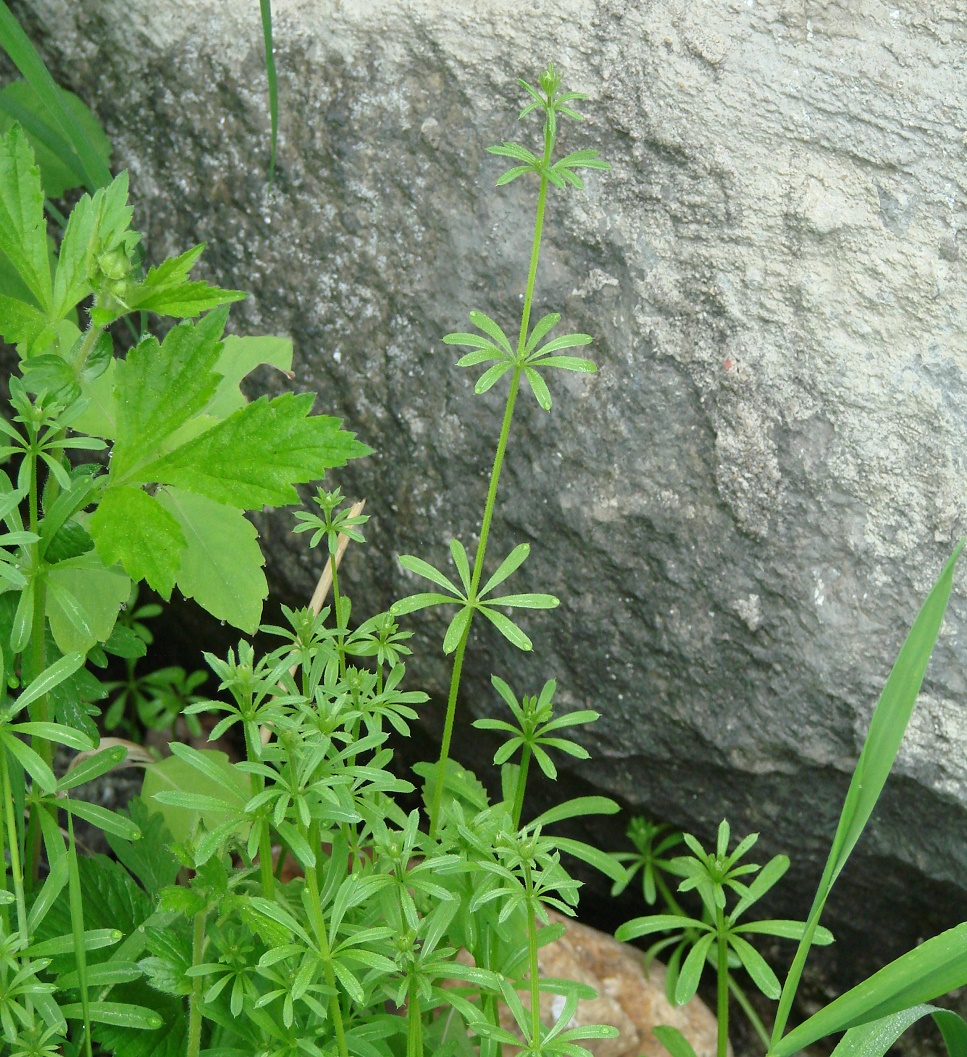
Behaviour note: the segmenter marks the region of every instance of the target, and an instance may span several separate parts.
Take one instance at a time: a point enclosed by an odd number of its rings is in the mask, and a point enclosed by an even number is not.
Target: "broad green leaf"
[[[146,769],[141,798],[150,812],[160,813],[174,841],[183,841],[189,838],[198,820],[202,821],[209,831],[227,820],[225,811],[216,809],[200,811],[158,803],[154,795],[163,791],[197,794],[225,801],[223,784],[200,772],[184,760],[171,756]],[[250,796],[250,783],[248,777],[233,767],[225,754],[214,750],[199,750],[208,761],[222,772],[225,780],[237,789],[239,798],[243,804]],[[247,827],[240,826],[240,833]]]
[[[112,359],[104,372],[91,381],[81,380],[81,395],[88,403],[87,408],[74,420],[73,429],[97,437],[111,439],[116,436],[117,428],[114,392],[114,379],[117,361]]]
[[[34,306],[16,298],[0,295],[0,338],[12,345],[22,345],[28,355],[35,343],[39,346],[53,339],[53,327],[46,314]]]
[[[97,212],[93,201],[89,195],[84,195],[71,211],[58,256],[58,262],[54,278],[53,299],[53,313],[56,318],[61,318],[93,291],[88,276],[87,259],[88,249],[96,228]]]
[[[832,1057],[882,1057],[908,1028],[937,1007],[922,1004],[847,1031],[833,1051]]]
[[[7,84],[0,92],[0,131],[6,131],[15,120],[22,125],[32,146],[40,169],[44,194],[49,198],[61,198],[67,190],[86,185],[86,174],[69,140],[64,137],[56,115],[50,113],[47,103],[25,79]],[[106,170],[110,161],[111,145],[94,115],[78,96],[58,86],[56,90],[62,105],[62,112],[70,115],[72,127],[81,129]]]
[[[262,568],[265,562],[258,543],[258,532],[242,511],[176,488],[169,488],[158,492],[157,501],[176,520],[186,542],[176,579],[177,587],[186,598],[193,598],[207,611],[248,633],[256,631],[260,623],[263,601],[269,591]]]
[[[270,336],[244,337],[229,335],[224,338],[222,352],[214,370],[222,376],[214,397],[205,410],[205,415],[217,419],[226,418],[248,403],[247,399],[239,388],[239,383],[258,366],[267,365],[290,376],[292,365],[293,347],[290,339]]]
[[[40,174],[25,134],[19,125],[14,125],[0,140],[0,249],[10,261],[45,313],[51,310],[52,293],[45,218]]]
[[[89,522],[88,527],[102,561],[108,566],[120,563],[134,582],[144,580],[167,601],[170,597],[181,563],[181,555],[188,542],[175,516],[165,508],[157,498],[136,487],[119,486],[107,489]]]
[[[178,862],[168,848],[173,839],[160,812],[149,810],[142,797],[134,797],[127,807],[131,819],[141,832],[141,840],[131,841],[108,834],[107,839],[112,850],[125,867],[138,878],[152,897],[156,896],[161,889],[175,883],[180,867]]]
[[[79,124],[76,116],[65,103],[62,91],[58,89],[40,56],[4,2],[0,2],[0,44],[39,98],[43,114],[50,124],[56,124],[74,152],[85,175],[85,182],[89,191],[110,182],[111,177],[105,160],[90,141],[83,125]]]
[[[171,330],[160,345],[154,337],[145,337],[115,368],[115,395],[117,438],[112,454],[111,479],[122,483],[140,463],[156,461],[160,445],[191,418],[201,412],[215,394],[220,379],[214,370],[222,349],[220,340],[227,315],[225,309],[212,312],[197,323],[182,323]],[[137,476],[136,480],[146,483],[158,478]]]
[[[950,1010],[944,1009],[934,1009],[932,1012],[933,1018],[943,1037],[949,1057],[967,1057],[967,1023],[962,1016]]]
[[[660,1025],[653,1028],[654,1034],[672,1057],[696,1057],[695,1051],[688,1039],[676,1028],[666,1025]]]
[[[787,1057],[831,1034],[882,1019],[924,1002],[928,1002],[952,990],[967,985],[967,922],[926,941],[890,964],[822,1009],[783,1037],[770,1048],[770,1057]]]
[[[355,440],[355,435],[342,429],[340,420],[324,415],[308,416],[314,399],[312,394],[286,394],[271,400],[264,396],[237,411],[227,419],[169,453],[139,469],[135,479],[141,483],[157,482],[171,485],[241,509],[258,509],[264,505],[275,506],[298,502],[298,494],[292,485],[321,479],[330,468],[344,465],[347,460],[371,453],[369,448]]]
[[[131,588],[130,578],[117,566],[105,567],[98,555],[93,551],[54,565],[48,572],[48,600],[47,613],[52,633],[59,650],[66,655],[74,651],[86,651],[96,643],[106,641],[113,630],[121,605],[127,601]],[[77,621],[82,621],[88,630],[83,632]],[[71,600],[77,612],[68,609]]]

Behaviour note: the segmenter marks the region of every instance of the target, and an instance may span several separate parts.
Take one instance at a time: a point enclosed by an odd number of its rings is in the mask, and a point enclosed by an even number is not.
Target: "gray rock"
[[[523,289],[535,194],[526,181],[495,190],[502,163],[484,149],[507,138],[535,138],[536,123],[517,128],[518,77],[554,60],[572,88],[588,93],[586,124],[565,129],[567,148],[598,147],[614,169],[551,201],[536,310],[563,312],[567,328],[594,334],[598,376],[554,379],[551,416],[525,399],[515,426],[492,538],[495,558],[526,540],[534,549],[515,586],[557,593],[561,609],[524,620],[536,652],[524,656],[483,628],[469,650],[465,704],[476,714],[497,712],[492,671],[526,693],[556,675],[564,708],[597,707],[603,717],[586,739],[595,760],[579,774],[629,804],[709,837],[721,816],[794,858],[785,912],[805,912],[873,706],[908,627],[965,522],[965,270],[957,239],[967,222],[967,118],[963,98],[967,5],[833,1],[819,5],[772,0],[559,0],[555,3],[275,0],[282,120],[278,183],[267,188],[268,123],[257,3],[208,0],[32,0],[15,5],[59,76],[94,105],[128,168],[152,259],[208,239],[208,275],[254,294],[232,314],[238,331],[287,333],[296,341],[298,385],[320,392],[319,409],[340,414],[379,454],[339,476],[346,492],[369,497],[369,547],[352,549],[343,568],[358,614],[370,614],[417,587],[395,562],[402,551],[445,565],[451,535],[472,545],[502,410],[502,387],[480,399],[440,338],[480,308],[512,327]],[[830,924],[871,939],[843,954],[845,976],[861,954],[889,955],[967,914],[967,737],[963,590],[958,588],[895,779],[830,908]],[[263,520],[274,588],[291,603],[307,599],[320,566],[284,515]],[[421,654],[412,674],[439,696],[449,672],[439,650],[444,617],[411,620]]]

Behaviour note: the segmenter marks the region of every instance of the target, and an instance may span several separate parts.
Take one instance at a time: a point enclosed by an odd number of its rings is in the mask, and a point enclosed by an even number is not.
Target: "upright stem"
[[[546,176],[541,176],[533,240],[517,346],[516,363],[513,372],[499,440],[491,474],[472,575],[469,599],[471,606],[475,604],[482,574],[489,532],[494,511],[500,474],[507,446],[521,376],[523,353],[526,344],[541,244],[548,183]],[[445,768],[449,753],[464,655],[473,617],[472,613],[457,648],[452,674],[430,821],[430,836],[435,836],[439,822]],[[544,130],[544,166],[548,168],[553,147],[553,138],[548,120]]]
[[[516,784],[513,808],[513,827],[515,831],[519,829],[531,755],[531,749],[525,745],[523,749],[520,767]]]
[[[415,974],[410,980],[408,991],[407,1010],[408,1031],[407,1046],[407,1057],[423,1057],[423,1035],[422,1012],[418,983]]]
[[[199,975],[192,979],[192,989],[189,999],[189,1023],[187,1057],[198,1057],[200,1052],[202,1019],[201,1009],[204,985],[204,978]],[[207,911],[201,911],[194,916],[193,925],[192,965],[196,966],[202,964],[204,954],[205,930]]]
[[[524,861],[525,887],[527,894],[527,925],[529,964],[529,984],[531,1015],[531,1030],[532,1038],[530,1052],[539,1055],[542,1049],[542,1037],[540,1015],[540,1003],[538,951],[536,922],[535,899],[529,862]]]
[[[346,674],[345,645],[345,636],[341,621],[341,598],[338,581],[336,557],[333,553],[330,557],[330,564],[332,580],[333,604],[336,619],[337,639],[337,645],[340,675],[343,679]]]
[[[729,977],[727,931],[725,926],[724,913],[718,909],[716,915],[717,939],[718,946],[717,955],[717,1012],[718,1024],[717,1047],[717,1057],[728,1057],[728,1023]]]
[[[329,1004],[340,1057],[349,1057],[337,983],[332,966],[332,959],[326,926],[322,911],[316,867],[306,867],[305,874],[309,897],[308,901],[311,921],[322,960],[327,986],[333,991]],[[303,838],[308,840],[311,848],[318,854],[319,844],[318,824],[313,822],[308,829],[300,826]]]
[[[10,859],[11,873],[17,911],[18,929],[26,944],[29,940],[27,922],[26,903],[23,882],[23,875],[14,809],[14,803],[7,761],[7,750],[0,745],[0,785],[2,789]]]
[[[268,824],[262,827],[259,837],[259,859],[262,890],[262,896],[270,900],[274,899],[275,878],[273,871],[271,847],[271,836]],[[257,750],[262,746],[257,722],[245,720],[243,724],[248,760],[253,763],[258,761],[260,754]],[[250,777],[251,796],[255,797],[264,790],[264,777],[253,773]],[[280,853],[280,862],[285,854]]]

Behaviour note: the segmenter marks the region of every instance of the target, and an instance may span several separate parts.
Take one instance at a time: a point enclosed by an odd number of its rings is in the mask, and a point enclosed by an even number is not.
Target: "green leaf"
[[[831,1034],[875,1021],[929,1001],[967,984],[967,922],[926,941],[890,964],[825,1007],[787,1034],[770,1049],[770,1057],[787,1057]]]
[[[21,300],[7,296],[0,296],[0,337],[9,344],[25,346],[28,352],[36,341],[38,345],[52,340],[53,334],[52,324],[46,314],[39,309]]]
[[[729,938],[729,942],[739,959],[758,989],[767,997],[774,1000],[779,998],[781,990],[778,979],[773,971],[755,948],[740,936],[732,934]]]
[[[27,80],[19,80],[6,85],[0,93],[0,131],[6,131],[15,120],[22,125],[34,151],[40,170],[44,194],[49,198],[61,198],[67,190],[86,185],[86,173],[71,143],[62,133],[58,115],[50,112],[46,98],[41,97]],[[111,145],[94,115],[78,96],[58,86],[56,91],[61,103],[61,115],[68,114],[73,128],[81,129],[106,171],[110,161]]]
[[[713,933],[708,933],[698,939],[689,952],[681,968],[675,993],[675,1005],[682,1005],[690,1000],[696,992],[705,964],[709,949],[716,938]]]
[[[555,845],[559,851],[571,855],[592,866],[615,882],[622,881],[625,876],[625,871],[614,858],[601,850],[583,842],[569,838],[555,836]]]
[[[141,840],[131,841],[107,833],[108,844],[125,867],[139,879],[151,897],[157,896],[161,889],[175,883],[180,867],[178,862],[168,848],[173,839],[160,812],[149,810],[142,797],[136,797],[128,804],[128,814],[141,833]]]
[[[85,658],[84,652],[80,651],[64,656],[50,665],[36,678],[31,682],[19,696],[17,700],[19,708],[24,708],[48,693],[55,687],[68,678],[84,664]]]
[[[531,331],[524,349],[525,356],[531,353],[541,339],[560,322],[561,316],[556,313],[550,313],[541,318]]]
[[[225,801],[225,785],[199,771],[184,760],[172,755],[146,769],[141,798],[149,811],[159,813],[174,841],[185,841],[190,837],[197,821],[201,820],[209,831],[227,820],[226,811],[217,809],[198,811],[162,804],[155,799],[155,794],[165,791],[192,793]],[[239,799],[244,803],[250,795],[250,782],[244,774],[233,767],[225,754],[214,750],[198,750],[211,766],[216,767],[229,785],[237,790]],[[240,826],[240,833],[246,827]]]
[[[189,995],[192,989],[192,981],[187,973],[192,964],[191,944],[187,936],[178,930],[150,928],[146,929],[147,945],[151,955],[139,963],[149,984],[157,990],[170,995]]]
[[[524,375],[537,401],[543,410],[548,411],[551,409],[552,401],[548,388],[545,381],[533,367],[526,366],[524,369]]]
[[[480,394],[489,391],[504,374],[511,369],[513,365],[506,361],[502,361],[489,368],[478,380],[475,385],[475,393]]]
[[[115,566],[105,567],[98,555],[93,551],[53,566],[48,573],[47,614],[53,636],[59,650],[65,654],[77,651],[86,651],[97,643],[106,641],[113,630],[121,605],[127,601],[131,588],[130,580],[123,570]]]
[[[703,931],[709,931],[711,926],[698,920],[674,914],[654,914],[633,919],[623,924],[615,933],[615,938],[624,942],[657,932],[672,931],[678,931],[688,928],[694,928]]]
[[[156,461],[160,446],[180,427],[202,411],[214,395],[220,380],[214,369],[222,350],[220,340],[227,316],[225,309],[212,312],[196,324],[183,323],[171,329],[160,346],[154,337],[145,337],[115,368],[115,402],[117,421],[117,439],[112,453],[111,479],[120,482],[132,476],[132,470],[146,461]],[[157,479],[140,477],[144,483]]]
[[[226,621],[248,633],[254,633],[260,624],[263,601],[269,591],[263,571],[264,558],[258,545],[258,532],[242,511],[176,488],[169,488],[158,492],[157,501],[176,521],[186,542],[175,582],[185,598],[191,598],[217,618]]]
[[[167,601],[170,597],[181,563],[181,555],[188,543],[175,516],[166,509],[158,499],[139,488],[118,486],[106,490],[88,525],[98,553],[106,566],[120,563],[134,582],[144,580]]]
[[[665,1025],[660,1025],[653,1028],[654,1034],[672,1057],[696,1057],[695,1051],[691,1044],[679,1030],[671,1026]]]
[[[151,311],[158,314],[180,317],[195,317],[201,313],[229,303],[241,300],[247,296],[244,292],[224,290],[210,286],[204,282],[188,282],[188,275],[192,267],[205,248],[203,242],[177,257],[170,258],[149,270],[144,280],[130,291],[126,300],[130,310]]]
[[[518,648],[525,651],[531,651],[532,643],[528,636],[509,618],[487,606],[479,606],[479,612],[490,621],[505,638]]]
[[[830,889],[846,862],[869,818],[890,772],[918,696],[929,660],[940,629],[952,587],[954,567],[964,544],[960,541],[920,611],[903,645],[878,701],[862,751],[849,787],[822,884]]]
[[[540,348],[531,358],[532,362],[540,361],[542,365],[547,365],[543,358],[553,352],[563,349],[582,346],[589,344],[593,341],[592,337],[586,334],[572,333],[553,339]]]
[[[87,255],[97,224],[97,211],[90,195],[84,195],[71,211],[59,251],[53,290],[53,313],[56,318],[62,318],[82,300],[92,293],[87,266]]]
[[[314,399],[312,394],[285,394],[272,400],[264,396],[235,412],[230,417],[166,455],[140,468],[135,479],[142,483],[159,482],[208,496],[218,502],[248,510],[299,502],[294,484],[321,479],[328,469],[344,465],[347,460],[371,453],[370,449],[356,440],[354,434],[342,429],[340,420],[325,415],[307,416]]]
[[[528,828],[539,826],[546,826],[554,823],[572,818],[595,814],[602,815],[610,815],[618,813],[620,809],[619,805],[609,798],[601,796],[587,796],[571,799],[544,812],[528,824]]]
[[[100,830],[128,840],[138,839],[140,835],[138,828],[126,817],[99,805],[76,799],[70,799],[65,802],[64,806],[71,814],[83,819]]]
[[[471,606],[462,606],[452,619],[446,631],[443,643],[444,654],[448,655],[455,650],[471,621],[473,610]]]
[[[100,1001],[89,1004],[91,1022],[141,1030],[157,1030],[163,1025],[162,1017],[155,1011],[142,1006],[106,1001]],[[67,1019],[80,1019],[82,1015],[81,1003],[74,1003],[59,1007]]]
[[[40,174],[25,134],[19,125],[15,125],[0,140],[0,249],[10,261],[45,313],[50,313],[52,301],[51,279]]]
[[[541,368],[549,367],[568,370],[583,373],[597,373],[597,367],[593,362],[582,358],[562,356],[549,356],[533,362]]]
[[[495,321],[484,313],[477,311],[470,311],[469,317],[472,324],[485,333],[510,355],[513,356],[513,350],[507,336]]]
[[[400,555],[399,562],[403,568],[433,582],[447,591],[451,591],[458,600],[461,596],[460,591],[444,574],[428,563],[423,560],[411,555]]]
[[[240,337],[229,335],[224,338],[222,352],[214,370],[223,377],[213,399],[205,409],[205,415],[217,419],[225,418],[247,404],[247,399],[239,388],[239,383],[258,366],[266,365],[291,376],[293,347],[290,339],[270,336]]]
[[[737,926],[734,931],[740,933],[761,934],[774,936],[782,938],[798,940],[802,938],[806,926],[804,922],[785,920],[763,920]],[[834,935],[827,929],[821,926],[816,929],[812,942],[817,945],[828,945],[834,942]]]
[[[515,547],[499,566],[491,577],[480,590],[478,596],[482,598],[497,586],[505,581],[520,567],[529,555],[530,551],[530,545],[525,543]]]
[[[0,44],[36,93],[43,107],[42,111],[51,124],[56,124],[71,146],[85,175],[85,182],[90,192],[111,181],[110,173],[104,160],[98,155],[96,147],[92,145],[82,125],[78,124],[76,115],[67,109],[64,98],[39,55],[5,3],[0,2]]]
[[[422,593],[409,596],[394,603],[389,611],[394,616],[406,615],[436,605],[457,603],[462,600],[458,597],[434,593]]]
[[[57,782],[57,793],[63,792],[75,788],[104,774],[116,767],[127,758],[127,748],[123,745],[116,745],[97,752],[70,768],[64,776]]]
[[[504,606],[512,608],[543,609],[549,609],[556,608],[560,603],[556,597],[544,594],[527,593],[503,596],[487,599],[488,606]]]

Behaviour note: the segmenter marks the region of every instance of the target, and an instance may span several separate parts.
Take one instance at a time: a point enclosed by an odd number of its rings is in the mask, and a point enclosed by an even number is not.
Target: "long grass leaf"
[[[829,856],[806,923],[806,929],[783,987],[772,1037],[773,1047],[777,1044],[784,1030],[805,962],[829,893],[866,825],[890,772],[918,696],[929,660],[936,642],[952,588],[954,568],[965,543],[960,540],[920,610],[904,642],[875,708],[868,733],[848,790]]]
[[[271,131],[271,149],[269,171],[269,183],[274,182],[277,147],[279,118],[278,85],[273,46],[273,29],[271,0],[260,0],[261,14],[265,53],[265,65],[268,84]]]

